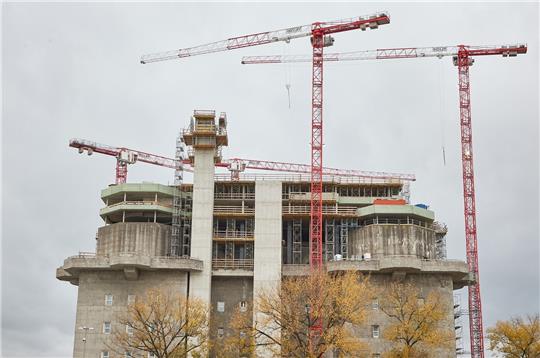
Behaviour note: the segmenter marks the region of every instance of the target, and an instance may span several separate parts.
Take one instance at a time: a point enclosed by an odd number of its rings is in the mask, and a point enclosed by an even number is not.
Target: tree
[[[424,298],[420,298],[418,289],[410,284],[398,283],[394,282],[384,291],[380,306],[381,311],[391,318],[391,322],[383,331],[384,338],[397,344],[396,348],[383,356],[390,358],[410,358],[427,356],[427,349],[451,347],[455,333],[451,328],[440,326],[440,321],[447,318],[450,307],[446,307],[439,292],[432,291]]]
[[[524,319],[517,317],[512,318],[508,321],[498,321],[494,327],[487,328],[487,336],[489,340],[489,349],[503,357],[514,358],[536,358],[540,357],[540,319],[538,314],[532,316],[528,316]]]
[[[193,356],[202,355],[206,350],[208,330],[208,310],[206,306],[201,300],[194,298],[187,300],[184,295],[163,290],[152,289],[148,291],[144,297],[139,298],[133,303],[128,306],[127,311],[118,316],[118,320],[123,329],[116,329],[112,335],[112,344],[109,344],[110,349],[119,353],[130,352],[134,354],[143,352],[152,354],[157,358],[176,358],[185,357],[189,354]]]
[[[216,358],[226,358],[249,357],[253,357],[255,353],[255,346],[254,335],[249,333],[252,331],[252,314],[251,310],[245,310],[243,311],[237,308],[231,317],[229,325],[229,333],[220,340],[216,340],[212,345]]]
[[[256,347],[264,347],[272,352],[275,356],[320,358],[327,352],[335,350],[346,356],[357,356],[362,353],[366,353],[366,347],[353,332],[353,326],[363,323],[367,315],[368,306],[372,298],[370,285],[367,279],[352,271],[336,275],[332,275],[319,271],[306,276],[292,277],[285,278],[279,288],[264,290],[255,300],[255,317],[253,321],[237,315],[231,325],[236,331],[231,335],[240,339],[229,341],[229,349],[244,349],[244,357],[253,355]],[[310,342],[310,326],[320,322],[323,333],[318,337],[312,337]]]

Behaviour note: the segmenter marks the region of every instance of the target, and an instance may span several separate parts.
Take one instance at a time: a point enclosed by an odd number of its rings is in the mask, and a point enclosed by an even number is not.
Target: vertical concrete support
[[[257,181],[255,185],[255,217],[254,274],[253,285],[254,301],[262,291],[275,289],[279,288],[281,280],[281,262],[282,258],[281,253],[282,227],[282,183],[274,181]],[[272,357],[273,355],[271,351],[263,346],[258,348],[256,353],[257,357]],[[261,321],[261,313],[254,307],[254,321]]]
[[[213,149],[202,149],[196,148],[194,156],[194,173],[193,196],[192,226],[191,249],[191,256],[198,259],[202,260],[204,264],[203,271],[191,274],[190,291],[190,295],[200,298],[209,303],[210,303],[212,251],[212,238],[213,216],[214,194],[214,176],[215,172],[214,159],[215,154]]]

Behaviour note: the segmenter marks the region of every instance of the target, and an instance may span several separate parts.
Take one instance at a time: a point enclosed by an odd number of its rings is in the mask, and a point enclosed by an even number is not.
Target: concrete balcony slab
[[[57,279],[70,282],[76,285],[78,281],[79,274],[84,271],[94,271],[117,270],[122,271],[126,274],[126,278],[135,279],[138,277],[138,271],[172,270],[183,271],[199,272],[203,270],[203,261],[194,258],[180,257],[156,257],[124,253],[120,253],[116,255],[101,256],[91,255],[80,255],[67,258],[64,262],[63,266],[57,268],[56,275]]]

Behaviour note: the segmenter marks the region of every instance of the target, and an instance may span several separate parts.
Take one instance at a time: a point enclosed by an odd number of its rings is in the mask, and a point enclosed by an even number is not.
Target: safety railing
[[[440,262],[442,261],[452,263],[462,263],[462,260],[454,259],[448,259],[428,258],[420,256],[413,254],[409,255],[387,254],[383,254],[379,255],[371,253],[369,257],[364,257],[364,255],[351,255],[346,258],[341,258],[338,260],[331,260],[334,261],[379,261],[383,259],[414,259],[419,260],[426,263],[431,262]]]
[[[165,207],[172,208],[172,204],[159,201],[122,201],[120,202],[108,205],[107,208],[111,208],[116,206],[127,205],[133,206],[152,205],[161,206]]]
[[[214,195],[214,199],[219,199],[238,200],[251,200],[255,199],[255,193],[233,193],[215,192]]]
[[[215,205],[214,208],[214,214],[239,214],[252,215],[256,212],[254,208],[238,206],[229,206]]]
[[[310,200],[311,198],[311,192],[291,192],[287,193],[282,193],[282,198],[286,200],[292,200],[303,201]],[[325,201],[336,201],[339,197],[337,193],[333,192],[323,192],[322,195],[322,200]]]
[[[76,255],[71,256],[68,258],[90,258],[103,257],[107,258],[111,256],[126,257],[145,256],[149,255],[139,252],[131,251],[121,251],[123,252],[118,252],[102,254],[97,254],[93,252],[80,252]],[[157,259],[164,259],[177,260],[181,259],[188,260],[201,260],[197,258],[189,256],[156,256],[150,255],[150,257]]]
[[[352,216],[356,215],[357,211],[357,207],[333,206],[323,206],[322,211],[323,215],[329,215],[333,214],[338,215],[345,215]],[[288,215],[301,214],[310,214],[312,208],[308,205],[299,206],[295,205],[290,206],[282,206],[282,213],[285,215],[290,214]]]
[[[217,259],[213,258],[212,261],[212,269],[240,269],[253,270],[253,265],[254,259]]]
[[[231,231],[214,230],[213,235],[214,239],[244,239],[248,240],[254,238],[254,232],[252,231],[235,231],[231,230]]]
[[[69,257],[70,259],[75,258],[95,258],[97,256],[96,253],[92,252],[79,252],[78,255],[74,255]]]
[[[215,110],[194,110],[194,117],[199,117],[203,116],[208,117],[215,117]]]
[[[360,226],[377,225],[383,224],[412,225],[418,226],[433,230],[433,226],[430,223],[414,219],[409,217],[405,218],[382,218],[376,217],[370,219],[362,220],[359,224]]]
[[[240,181],[269,181],[292,182],[304,182],[308,183],[312,180],[310,174],[269,174],[247,173],[242,173],[238,176]],[[350,184],[371,184],[392,183],[399,184],[405,182],[398,178],[380,178],[372,177],[374,178],[333,175],[323,175],[323,182],[327,183]],[[230,175],[224,174],[215,174],[215,181],[222,182],[226,182],[231,181]]]

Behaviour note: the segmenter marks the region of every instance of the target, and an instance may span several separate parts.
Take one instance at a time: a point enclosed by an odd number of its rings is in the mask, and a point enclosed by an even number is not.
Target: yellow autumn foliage
[[[540,357],[540,323],[539,314],[528,316],[525,319],[517,317],[513,318],[508,321],[498,321],[495,326],[487,329],[487,337],[489,341],[489,349],[502,357],[515,358],[536,358]]]
[[[353,325],[359,325],[365,322],[372,296],[372,290],[367,279],[352,271],[332,276],[322,271],[315,271],[308,276],[288,277],[282,281],[281,287],[264,291],[255,300],[255,318],[254,322],[237,314],[231,325],[238,333],[231,335],[237,338],[230,339],[223,350],[223,357],[254,356],[258,348],[263,347],[275,356],[319,358],[324,356],[325,352],[337,351],[344,356],[359,356],[367,354],[367,348],[353,332]],[[317,325],[321,327],[320,334],[310,333],[310,328]]]
[[[395,349],[384,354],[384,358],[417,358],[430,356],[426,353],[438,348],[449,348],[454,340],[454,332],[448,327],[441,326],[440,322],[445,319],[450,307],[445,307],[440,294],[435,291],[430,292],[425,298],[420,298],[420,292],[416,287],[408,283],[393,282],[384,292],[380,308],[390,319],[390,323],[383,331],[384,338],[395,343]]]
[[[110,349],[123,356],[127,351],[136,356],[141,353],[152,354],[157,358],[175,358],[186,357],[189,353],[191,357],[204,356],[207,351],[208,337],[208,308],[201,300],[194,298],[186,300],[186,296],[166,290],[153,289],[148,291],[144,297],[137,298],[134,303],[129,304],[126,311],[117,316],[120,327],[112,331],[112,341],[109,345]]]

